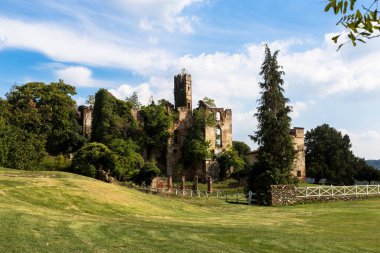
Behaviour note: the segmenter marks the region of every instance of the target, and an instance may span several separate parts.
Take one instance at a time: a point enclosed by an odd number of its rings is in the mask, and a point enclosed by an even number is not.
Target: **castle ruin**
[[[174,105],[168,103],[167,110],[175,111],[178,115],[178,120],[174,122],[170,130],[171,135],[168,141],[166,153],[166,175],[169,177],[180,178],[185,175],[188,178],[192,178],[197,175],[202,181],[206,181],[210,177],[218,179],[220,170],[218,163],[215,158],[222,153],[223,149],[232,148],[232,110],[228,109],[212,107],[199,100],[199,106],[196,110],[201,108],[205,110],[205,116],[207,117],[212,113],[214,120],[214,124],[205,126],[204,133],[205,140],[210,143],[210,150],[212,157],[205,159],[199,167],[193,170],[183,167],[182,158],[182,148],[188,131],[192,128],[193,124],[192,95],[192,76],[182,69],[182,72],[174,77]],[[293,137],[296,153],[296,157],[293,168],[292,174],[304,182],[306,178],[305,162],[304,143],[304,128],[293,128],[290,133]],[[91,133],[92,108],[81,107],[81,114],[83,133],[85,136],[89,137]],[[138,110],[132,109],[132,115],[138,122],[142,123],[144,119],[141,118]],[[250,164],[255,162],[256,151],[251,151],[247,157]]]
[[[192,177],[198,174],[204,182],[208,177],[219,178],[219,167],[216,160],[211,158],[204,160],[202,165],[195,171],[183,171],[181,160],[182,158],[182,147],[184,143],[187,132],[192,126],[193,119],[192,108],[192,76],[184,71],[174,77],[174,99],[175,103],[174,108],[179,114],[178,121],[175,122],[172,129],[172,136],[169,140],[167,154],[167,175],[176,177],[180,176],[178,173],[188,174],[185,176]],[[210,150],[213,156],[219,155],[222,151],[222,150],[232,146],[232,113],[231,109],[215,108],[209,106],[201,101],[200,100],[198,109],[202,107],[205,111],[205,116],[212,114],[215,120],[215,124],[211,126],[210,125],[206,125],[204,130],[205,140],[210,142]]]

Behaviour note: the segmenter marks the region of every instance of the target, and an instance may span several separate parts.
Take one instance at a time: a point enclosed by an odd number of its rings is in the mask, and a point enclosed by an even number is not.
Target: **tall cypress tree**
[[[282,95],[284,91],[283,87],[284,81],[281,77],[285,74],[277,60],[278,50],[273,55],[267,45],[265,51],[265,59],[262,65],[260,74],[263,78],[263,82],[258,83],[261,89],[261,96],[255,117],[257,117],[258,123],[258,130],[250,138],[259,145],[257,157],[257,161],[254,165],[249,178],[249,189],[257,193],[257,199],[259,204],[267,205],[271,204],[270,186],[277,184],[289,184],[292,180],[291,172],[295,154],[294,146],[290,131],[291,118],[287,115],[291,112],[291,107],[286,104],[290,101]]]

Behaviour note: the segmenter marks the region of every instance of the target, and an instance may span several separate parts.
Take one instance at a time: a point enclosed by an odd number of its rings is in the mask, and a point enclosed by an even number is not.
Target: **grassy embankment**
[[[29,172],[0,169],[0,252],[210,252],[379,252],[380,222],[380,199],[373,199],[345,202],[319,203],[286,207],[263,207],[228,204],[221,200],[209,199],[186,199],[156,196],[142,193],[122,187],[71,174],[59,172]]]

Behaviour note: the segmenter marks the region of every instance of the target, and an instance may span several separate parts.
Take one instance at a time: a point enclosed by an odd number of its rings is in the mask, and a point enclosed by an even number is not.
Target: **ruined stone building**
[[[306,168],[305,161],[304,140],[304,128],[294,127],[296,128],[291,129],[289,134],[293,137],[294,149],[295,147],[296,153],[295,158],[291,174],[301,180],[299,181],[305,182],[306,180]],[[248,153],[247,156],[248,163],[252,165],[256,162],[257,150]]]
[[[187,171],[181,168],[182,148],[187,132],[192,126],[192,79],[191,75],[183,71],[174,77],[174,98],[175,104],[173,108],[179,113],[178,121],[174,123],[172,130],[173,133],[171,138],[169,139],[167,157],[167,174],[172,175],[176,177],[180,176],[179,173],[186,174],[189,176],[199,175],[204,181],[209,175],[217,179],[219,175],[219,167],[215,159],[210,158],[203,161],[202,166],[195,171]],[[214,156],[220,154],[224,148],[225,149],[232,145],[232,112],[230,109],[216,108],[211,107],[200,101],[199,106],[205,110],[206,117],[210,114],[214,114],[215,125],[209,126],[207,124],[204,130],[205,140],[210,142],[210,151]]]
[[[210,158],[204,161],[202,165],[196,171],[192,171],[187,168],[183,168],[182,157],[182,148],[187,133],[192,126],[193,121],[192,98],[192,76],[184,71],[174,77],[174,105],[170,104],[167,107],[168,110],[172,110],[178,114],[178,120],[173,125],[170,130],[171,136],[168,141],[168,145],[166,155],[166,172],[167,176],[172,176],[179,179],[184,174],[187,178],[191,178],[197,174],[203,182],[210,176],[217,179],[219,175],[219,167],[215,159]],[[210,142],[210,150],[214,157],[222,152],[222,150],[232,146],[232,113],[231,109],[216,108],[208,106],[200,101],[199,106],[204,109],[206,116],[213,113],[215,120],[215,125],[211,126],[207,126],[204,130],[205,140]],[[83,133],[86,137],[91,135],[91,129],[92,109],[82,106],[80,111]],[[132,109],[132,114],[135,119],[141,123],[142,119],[138,111]]]
[[[210,142],[210,150],[213,156],[203,161],[196,171],[183,167],[182,158],[182,147],[189,129],[191,129],[193,124],[192,91],[192,76],[184,71],[174,77],[174,105],[168,103],[167,109],[178,114],[178,120],[174,123],[170,130],[171,136],[168,141],[166,156],[166,176],[172,176],[177,179],[184,175],[189,179],[198,175],[203,182],[210,176],[217,180],[219,173],[219,167],[215,157],[221,153],[225,149],[232,146],[232,113],[231,109],[211,107],[199,100],[199,106],[197,109],[201,108],[205,110],[206,117],[212,113],[215,120],[213,125],[206,125],[204,131],[205,140]],[[296,151],[296,157],[293,169],[292,174],[304,182],[306,178],[304,144],[304,128],[293,128],[290,133],[293,137]],[[81,116],[84,136],[90,136],[91,132],[92,108],[81,107]],[[247,157],[251,165],[255,162],[256,151],[248,153]],[[140,111],[132,110],[133,117],[140,123],[144,120],[138,112]]]

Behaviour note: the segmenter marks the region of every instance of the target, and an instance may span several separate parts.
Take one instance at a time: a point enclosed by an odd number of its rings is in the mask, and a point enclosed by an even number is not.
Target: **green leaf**
[[[343,45],[344,44],[340,44],[338,47],[337,51],[341,50],[340,49]]]
[[[346,0],[344,3],[343,14],[345,14],[347,10],[348,3]]]
[[[367,37],[371,35],[370,33],[364,32],[362,32],[358,33],[364,37]]]
[[[363,17],[359,9],[356,11],[356,18],[359,20],[361,20]]]
[[[330,1],[330,3],[326,5],[324,11],[327,12],[328,12],[331,7],[332,7],[332,3]]]
[[[342,7],[342,1],[340,1],[336,7],[334,9],[334,13],[337,15],[341,9]]]
[[[332,37],[332,39],[336,45],[338,38],[341,36],[339,35]]]
[[[354,7],[356,0],[351,0],[350,3],[350,10],[353,11],[354,9]]]

